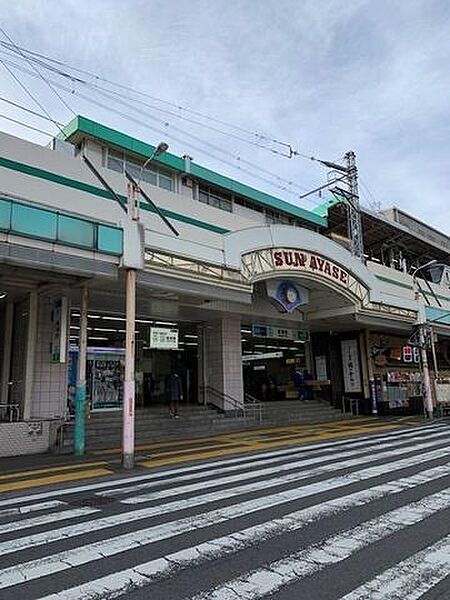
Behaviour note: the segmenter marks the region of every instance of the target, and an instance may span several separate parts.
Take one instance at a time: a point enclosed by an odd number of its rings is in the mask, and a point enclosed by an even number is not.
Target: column
[[[25,421],[30,420],[32,408],[32,396],[34,380],[36,345],[37,326],[38,312],[38,297],[37,292],[31,292],[29,296],[28,307],[28,324],[26,340],[25,366],[24,373],[23,409],[23,418]]]
[[[206,358],[205,375],[207,386],[213,390],[208,393],[209,401],[219,406],[221,396],[221,409],[226,410],[232,410],[237,402],[240,406],[244,401],[242,363],[241,324],[240,316],[230,316],[207,323],[204,336],[204,346]]]
[[[14,305],[12,302],[8,302],[5,308],[4,315],[4,334],[2,358],[1,374],[0,403],[3,404],[7,404],[9,396],[9,387],[11,363],[13,326],[14,312]]]

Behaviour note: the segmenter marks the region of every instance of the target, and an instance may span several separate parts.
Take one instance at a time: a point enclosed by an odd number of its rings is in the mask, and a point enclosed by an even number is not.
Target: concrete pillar
[[[234,316],[207,322],[204,337],[204,352],[206,356],[205,377],[208,386],[222,395],[222,410],[231,410],[236,408],[235,403],[242,404],[244,400],[242,362],[241,327],[240,317]],[[208,394],[209,400],[218,405],[218,394]]]
[[[11,363],[13,326],[14,312],[14,305],[12,302],[8,302],[5,308],[4,315],[4,333],[1,372],[0,404],[5,404],[8,402],[9,394],[9,387]]]
[[[26,347],[25,360],[23,398],[23,418],[25,421],[30,419],[32,407],[32,396],[34,379],[35,363],[36,340],[37,330],[38,308],[38,297],[37,292],[31,292],[28,301],[28,324],[26,338]]]

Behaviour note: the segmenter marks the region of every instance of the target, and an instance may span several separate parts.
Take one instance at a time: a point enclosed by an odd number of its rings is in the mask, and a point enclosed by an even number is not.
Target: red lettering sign
[[[278,269],[296,269],[315,272],[319,272],[341,284],[347,286],[349,278],[348,272],[332,262],[318,255],[291,250],[273,250],[273,256],[274,266]]]

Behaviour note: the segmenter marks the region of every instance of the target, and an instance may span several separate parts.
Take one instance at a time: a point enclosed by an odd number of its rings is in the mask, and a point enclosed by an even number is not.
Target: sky
[[[174,154],[190,154],[196,162],[310,210],[328,197],[315,195],[300,200],[298,196],[326,182],[327,170],[308,156],[339,162],[349,149],[356,153],[359,171],[361,203],[372,208],[397,206],[450,235],[450,167],[450,2],[446,0],[197,0],[14,0],[0,0],[1,27],[18,45],[148,94],[154,98],[138,97],[152,107],[133,104],[133,111],[99,96],[92,87],[74,83],[69,91],[60,90],[64,104],[41,79],[13,69],[14,73],[54,119],[66,124],[76,112],[154,144],[164,139]],[[50,138],[1,118],[3,114],[56,134],[56,126],[3,102],[5,98],[42,113],[0,63],[0,129],[44,145]],[[288,144],[300,154],[288,159]]]

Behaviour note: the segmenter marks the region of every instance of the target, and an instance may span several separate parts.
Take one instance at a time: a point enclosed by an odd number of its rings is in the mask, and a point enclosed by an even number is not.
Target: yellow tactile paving
[[[39,475],[47,473],[62,472],[64,471],[79,470],[81,465],[84,469],[85,468],[97,466],[98,467],[103,466],[107,466],[107,461],[95,461],[97,462],[78,463],[78,464],[59,466],[49,466],[44,468],[36,469],[25,471],[13,472],[0,476],[0,481],[4,480],[8,480],[14,478],[19,478]]]
[[[405,417],[387,421],[381,421],[368,417],[355,417],[351,419],[312,425],[300,424],[227,433],[201,438],[143,444],[136,447],[136,454],[145,453],[150,455],[137,461],[137,466],[144,468],[153,468],[247,453],[344,438],[371,433],[381,433],[409,425],[413,426],[421,423],[420,419]],[[119,447],[114,449],[95,451],[92,455],[103,456],[102,460],[53,467],[47,466],[33,470],[18,471],[0,476],[0,493],[103,476],[113,473],[118,464],[117,457],[121,451]]]
[[[102,469],[91,469],[62,474],[58,474],[45,477],[32,478],[0,484],[0,493],[27,489],[37,487],[46,486],[52,484],[62,483],[97,477],[111,474],[112,471],[103,467]]]

